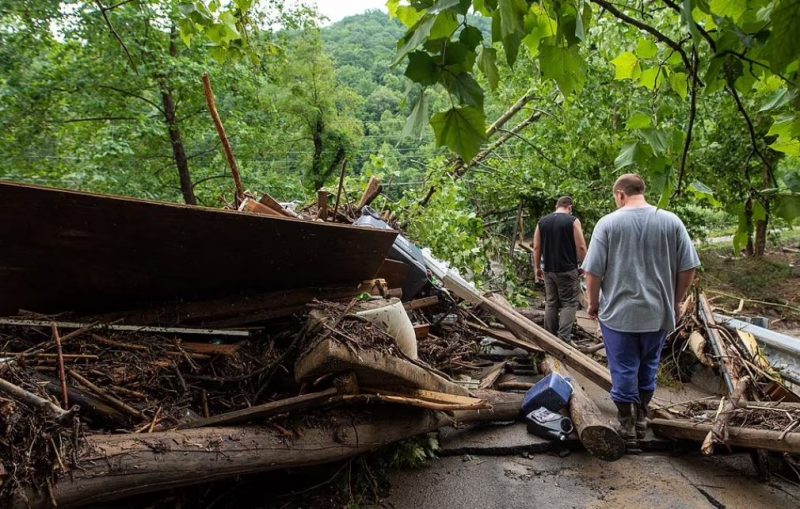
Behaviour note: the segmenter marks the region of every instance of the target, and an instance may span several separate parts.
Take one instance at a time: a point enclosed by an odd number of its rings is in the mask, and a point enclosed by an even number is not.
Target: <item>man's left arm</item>
[[[576,219],[573,224],[573,230],[574,238],[577,254],[577,260],[579,264],[583,262],[586,256],[587,252],[587,248],[581,224],[580,220]]]

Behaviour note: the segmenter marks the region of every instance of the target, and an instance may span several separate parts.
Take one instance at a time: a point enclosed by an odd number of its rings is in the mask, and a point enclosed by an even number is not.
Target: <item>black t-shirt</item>
[[[574,237],[574,225],[575,217],[565,213],[553,213],[539,220],[540,239],[542,246],[543,259],[545,272],[566,272],[577,269],[578,265],[576,247]]]

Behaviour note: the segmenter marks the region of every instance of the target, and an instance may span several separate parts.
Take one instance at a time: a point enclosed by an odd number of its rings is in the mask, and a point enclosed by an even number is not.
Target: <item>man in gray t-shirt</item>
[[[586,274],[590,316],[599,318],[607,353],[612,380],[611,398],[617,406],[623,437],[628,440],[645,437],[647,407],[654,392],[664,337],[675,328],[680,307],[700,261],[684,225],[676,215],[649,205],[644,198],[645,183],[638,175],[628,174],[620,177],[614,185],[613,190],[618,210],[600,219],[594,229],[588,251],[582,267]]]

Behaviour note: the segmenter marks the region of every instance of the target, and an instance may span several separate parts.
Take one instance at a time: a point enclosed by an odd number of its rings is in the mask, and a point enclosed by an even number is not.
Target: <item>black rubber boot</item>
[[[619,432],[626,445],[626,450],[630,453],[635,453],[640,452],[635,426],[638,413],[638,405],[635,403],[615,403],[618,410]]]
[[[649,408],[649,404],[653,396],[653,392],[640,392],[640,404],[638,408],[635,425],[636,438],[641,439],[645,439],[647,428],[647,420]]]

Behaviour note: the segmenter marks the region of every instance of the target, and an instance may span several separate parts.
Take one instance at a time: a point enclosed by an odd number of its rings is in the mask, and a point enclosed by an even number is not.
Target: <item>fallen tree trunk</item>
[[[497,317],[520,341],[513,343],[513,346],[517,346],[532,352],[536,352],[542,349],[552,356],[570,367],[604,389],[611,390],[611,378],[608,369],[589,357],[515,311],[511,305],[500,295],[495,294],[488,298],[482,297],[481,305]],[[506,340],[497,337],[501,342]]]
[[[800,432],[789,432],[782,438],[783,431],[776,431],[737,427],[727,427],[727,445],[753,449],[769,450],[796,454],[800,453]],[[703,442],[708,433],[712,431],[714,425],[697,423],[682,419],[669,419],[655,418],[649,424],[656,434],[668,438],[689,440]]]
[[[591,454],[605,461],[616,461],[624,455],[626,449],[624,441],[613,427],[605,419],[597,406],[562,363],[547,355],[541,365],[542,371],[546,373],[558,373],[563,377],[572,379],[573,392],[568,405],[570,415],[581,442],[586,450]]]
[[[423,434],[454,423],[454,418],[444,413],[388,405],[380,410],[356,415],[351,411],[337,423],[335,418],[327,421],[325,426],[298,428],[294,440],[287,441],[284,435],[273,429],[262,426],[204,428],[137,435],[96,435],[87,437],[87,445],[93,456],[82,458],[81,467],[54,483],[52,495],[60,509],[119,499],[139,494],[204,483],[246,474],[317,465],[345,459],[415,435]],[[513,420],[518,413],[521,400],[495,391],[480,391],[478,395],[492,404],[493,410],[456,411],[455,418],[460,422],[474,422],[484,420]],[[42,509],[51,507],[49,497],[43,493],[29,493],[30,508]],[[16,500],[14,509],[26,507],[25,502]]]

